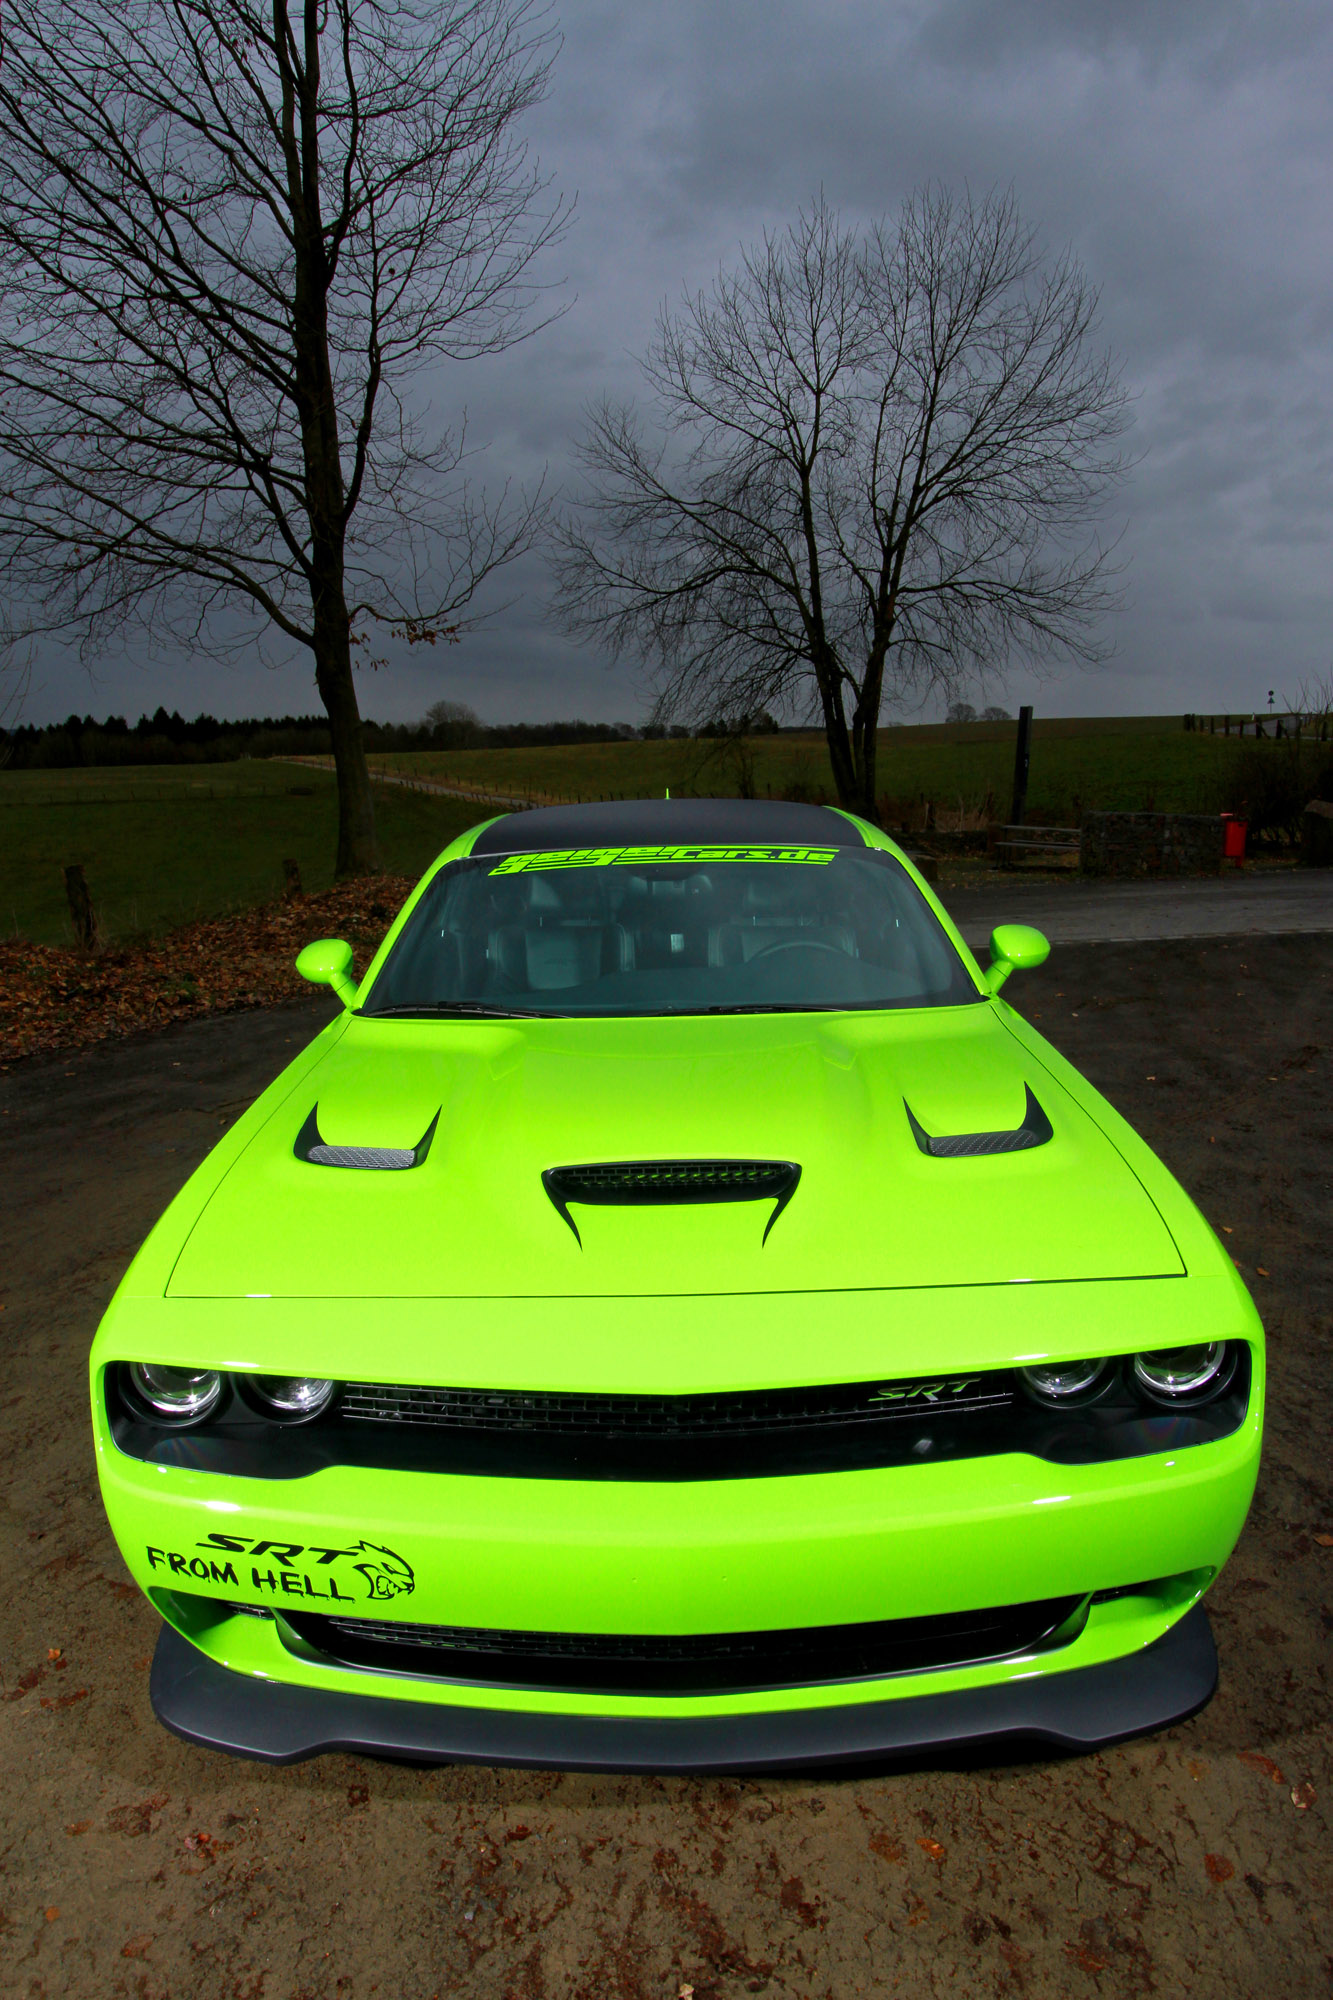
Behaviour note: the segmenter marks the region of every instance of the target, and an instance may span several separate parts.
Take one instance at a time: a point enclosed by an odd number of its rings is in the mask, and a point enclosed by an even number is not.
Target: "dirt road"
[[[0,1991],[30,2000],[423,2000],[452,1993],[505,2000],[728,2000],[908,1992],[916,1996],[1325,1995],[1333,1968],[1327,1661],[1333,1614],[1333,1351],[1333,937],[1069,947],[1009,990],[1161,1150],[1231,1245],[1267,1319],[1273,1344],[1272,1427],[1257,1504],[1240,1548],[1210,1600],[1224,1664],[1218,1698],[1188,1725],[1088,1760],[885,1772],[833,1780],[662,1781],[461,1768],[420,1771],[333,1758],[278,1772],[193,1751],[156,1728],[146,1694],[157,1619],[127,1581],[99,1510],[88,1438],[84,1360],[99,1313],[137,1242],[191,1166],[321,1018],[319,1003],[205,1021],[72,1058],[20,1065],[0,1081],[1,1347],[0,1466],[5,1602],[0,1614]]]

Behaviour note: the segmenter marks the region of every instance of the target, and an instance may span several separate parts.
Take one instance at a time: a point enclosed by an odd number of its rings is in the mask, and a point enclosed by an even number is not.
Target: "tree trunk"
[[[373,802],[351,662],[350,628],[345,591],[345,543],[347,516],[328,326],[328,291],[334,275],[326,253],[322,223],[319,103],[321,12],[307,3],[298,32],[293,28],[289,0],[273,0],[283,91],[281,120],[287,168],[294,262],[292,313],[293,362],[305,473],[305,503],[310,529],[309,570],[316,683],[329,719],[338,790],[339,826],[336,871],[338,879],[375,872],[379,865]],[[291,51],[302,45],[304,66],[299,70]]]
[[[816,657],[815,668],[823,712],[825,734],[834,785],[839,805],[850,811],[859,811],[856,757],[841,698],[836,664]]]
[[[336,591],[338,609],[331,612],[322,605],[316,609],[315,628],[316,683],[329,718],[338,792],[338,834],[336,876],[340,879],[377,872],[380,864],[372,794],[350,656],[350,634],[340,586]]]
[[[877,714],[858,715],[853,719],[852,738],[857,784],[856,802],[849,807],[874,824],[878,824],[878,809],[876,793],[877,769]]]

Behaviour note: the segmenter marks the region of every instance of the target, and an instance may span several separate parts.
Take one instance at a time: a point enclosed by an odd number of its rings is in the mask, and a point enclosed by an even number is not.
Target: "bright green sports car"
[[[660,800],[535,810],[492,820],[449,847],[413,895],[358,986],[345,944],[309,945],[300,969],[334,988],[345,1008],[245,1114],[184,1187],[136,1257],[95,1339],[91,1395],[102,1493],[125,1562],[164,1619],[150,1690],[160,1720],[195,1743],[283,1762],[338,1748],[400,1758],[693,1770],[827,1763],[1029,1738],[1082,1748],[1179,1721],[1213,1692],[1217,1661],[1202,1598],[1239,1536],[1257,1475],[1264,1380],[1261,1324],[1228,1256],[1188,1197],[1125,1122],[999,995],[1007,974],[1047,956],[1038,932],[1001,927],[982,971],[921,876],[878,829],[830,808],[774,802]]]

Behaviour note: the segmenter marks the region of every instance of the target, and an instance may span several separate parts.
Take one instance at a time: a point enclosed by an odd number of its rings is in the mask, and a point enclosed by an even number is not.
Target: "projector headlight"
[[[1224,1393],[1234,1377],[1238,1358],[1234,1343],[1218,1342],[1141,1353],[1135,1356],[1132,1365],[1135,1385],[1142,1398],[1161,1407],[1178,1407],[1207,1402]]]
[[[139,1414],[159,1423],[182,1426],[201,1422],[211,1414],[221,1399],[223,1380],[219,1372],[134,1362],[127,1365],[126,1376],[130,1400]]]
[[[322,1414],[332,1401],[335,1385],[332,1379],[260,1375],[238,1377],[238,1385],[245,1400],[257,1413],[276,1423],[297,1424],[310,1421]]]
[[[1114,1361],[1105,1357],[1085,1360],[1062,1362],[1023,1368],[1018,1371],[1023,1388],[1032,1400],[1047,1408],[1071,1408],[1086,1404],[1100,1396],[1111,1380],[1115,1366]]]

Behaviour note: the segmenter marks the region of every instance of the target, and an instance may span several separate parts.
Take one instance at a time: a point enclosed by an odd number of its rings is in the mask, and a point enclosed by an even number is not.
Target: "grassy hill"
[[[58,945],[71,939],[61,868],[82,863],[106,940],[122,939],[255,905],[282,894],[284,858],[297,860],[307,892],[320,892],[331,883],[336,837],[336,804],[332,771],[254,760],[204,766],[121,767],[0,773],[0,933]],[[742,794],[831,798],[833,789],[822,735],[788,732],[747,742],[640,741],[545,748],[402,754],[371,759],[383,775],[422,777],[475,790],[475,802],[385,783],[376,788],[385,869],[413,877],[463,829],[496,810],[486,793],[538,801],[614,797]],[[1085,808],[1217,811],[1231,803],[1240,758],[1284,759],[1288,746],[1185,731],[1178,716],[1111,719],[1038,719],[1034,727],[1028,819],[1073,825]],[[890,727],[880,732],[881,818],[890,826],[924,827],[928,803],[941,830],[1009,814],[1014,723]]]
[[[750,739],[742,755],[734,743],[690,740],[521,749],[399,753],[372,759],[374,768],[533,799],[660,795],[732,795],[750,786],[756,795],[832,797],[829,763],[822,734],[788,733]],[[1029,817],[1072,825],[1082,810],[1102,808],[1213,811],[1223,807],[1242,744],[1237,738],[1184,731],[1179,717],[1039,719],[1035,722],[1028,799]],[[879,731],[879,787],[886,823],[916,817],[928,800],[948,814],[1008,817],[1016,725],[1011,722],[896,727]]]
[[[229,764],[0,773],[0,933],[58,945],[71,940],[62,869],[67,863],[82,863],[105,939],[117,940],[244,908],[282,895],[284,858],[297,860],[307,892],[324,891],[332,882],[336,842],[336,796],[332,775],[285,764],[245,761]],[[386,786],[376,790],[384,866],[393,873],[417,876],[438,851],[480,815],[465,803]]]

